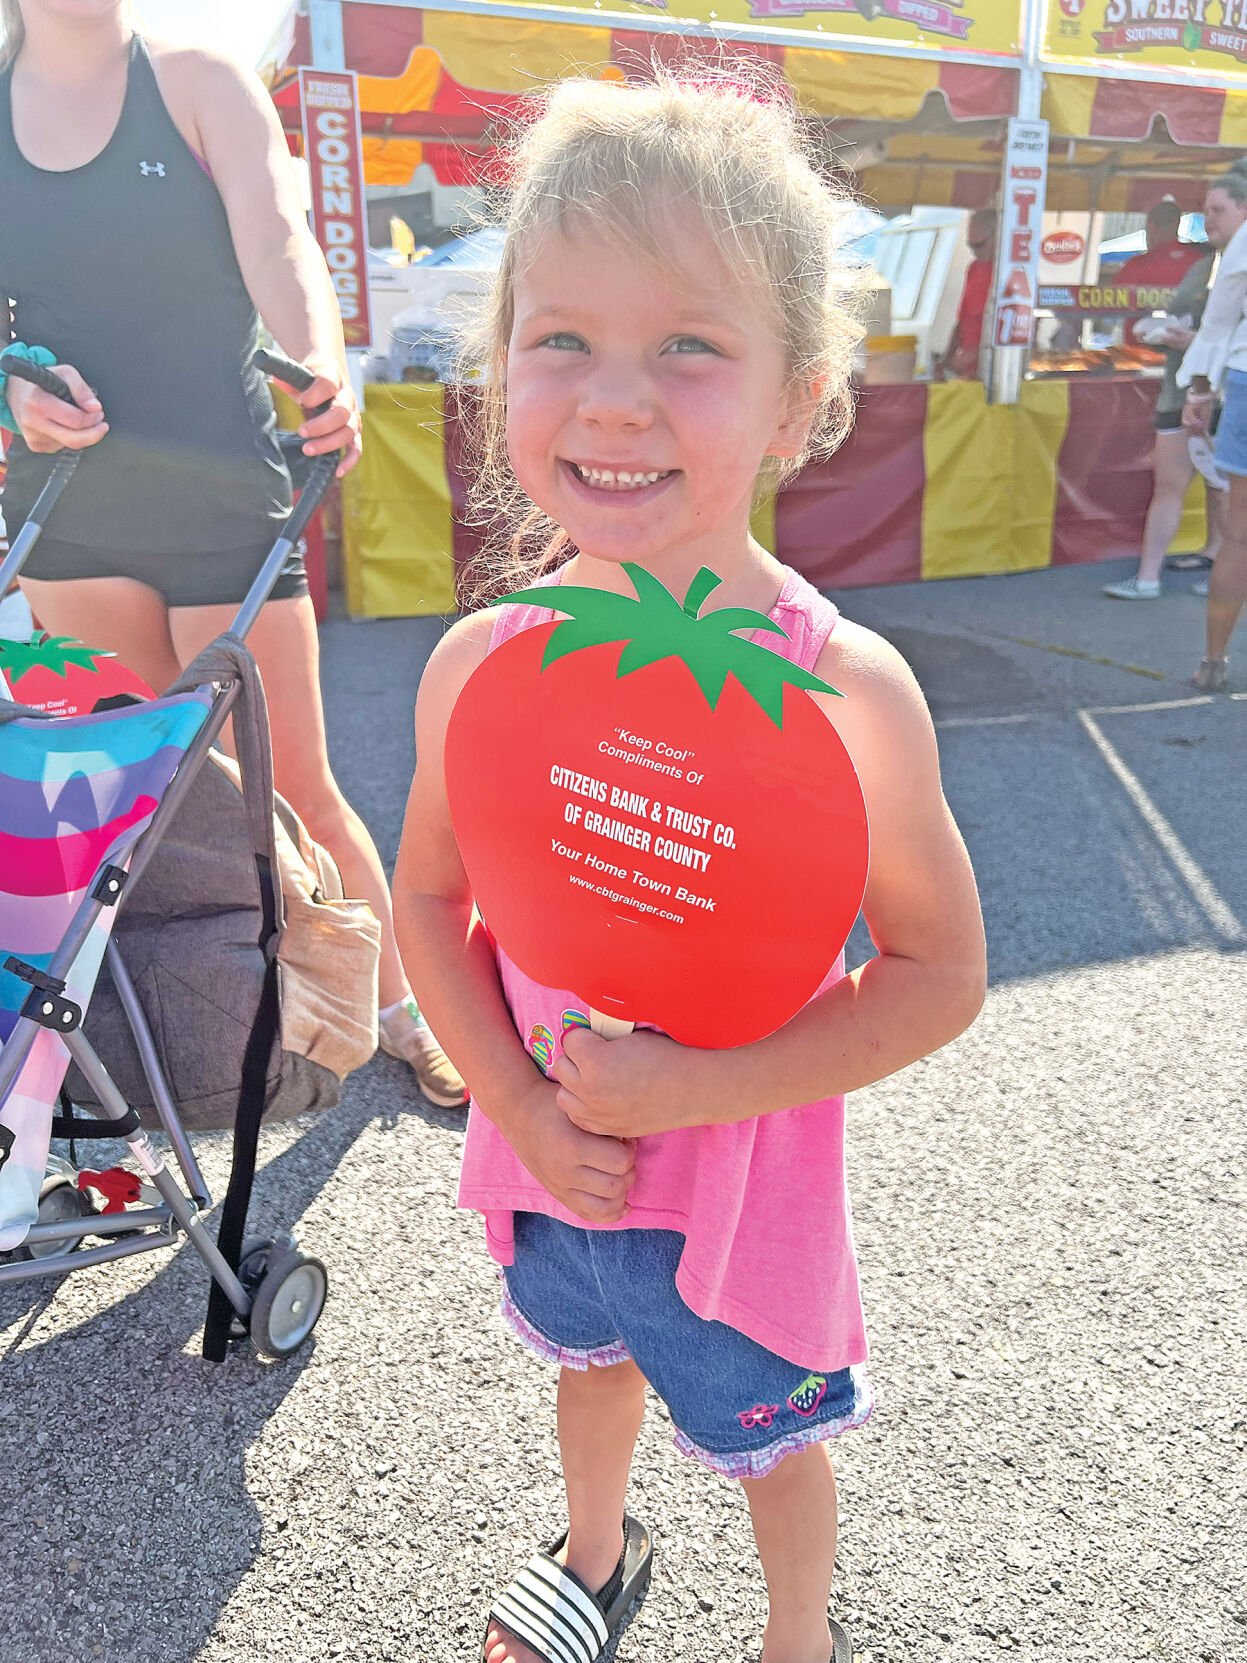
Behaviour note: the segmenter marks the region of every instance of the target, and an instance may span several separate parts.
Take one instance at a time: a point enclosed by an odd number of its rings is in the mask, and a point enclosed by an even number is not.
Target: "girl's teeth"
[[[643,473],[639,472],[632,473],[605,469],[587,469],[573,464],[580,479],[596,488],[612,490],[628,490],[651,485],[666,477],[665,473],[657,471]]]

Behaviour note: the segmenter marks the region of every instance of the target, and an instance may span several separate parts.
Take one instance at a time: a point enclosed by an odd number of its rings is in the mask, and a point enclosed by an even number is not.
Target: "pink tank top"
[[[844,1167],[844,1098],[836,1097],[730,1125],[684,1129],[642,1138],[637,1146],[637,1176],[624,1220],[607,1228],[666,1228],[685,1236],[676,1286],[687,1305],[699,1316],[723,1322],[797,1365],[831,1372],[866,1360],[867,1351]],[[465,1141],[458,1205],[484,1213],[490,1254],[503,1266],[513,1261],[513,1213],[535,1211],[586,1228],[535,1181],[495,1126],[472,1104]],[[539,986],[495,949],[503,992],[521,1039],[538,1064],[548,1070],[570,1028],[588,1025],[588,1006],[575,992]],[[789,638],[759,632],[753,639],[812,671],[837,620],[836,607],[790,569],[771,615]],[[532,605],[503,607],[490,642],[490,652],[526,628],[550,621],[554,613]],[[844,975],[843,957],[827,976],[820,993]]]

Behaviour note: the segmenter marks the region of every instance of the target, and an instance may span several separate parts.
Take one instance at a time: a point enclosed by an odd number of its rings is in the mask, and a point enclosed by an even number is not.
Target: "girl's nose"
[[[629,428],[643,430],[652,424],[654,417],[652,398],[644,378],[624,371],[603,369],[582,384],[578,414],[587,423],[609,429]]]

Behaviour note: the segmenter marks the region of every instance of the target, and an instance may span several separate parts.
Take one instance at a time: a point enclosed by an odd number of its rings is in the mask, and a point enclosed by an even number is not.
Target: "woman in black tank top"
[[[289,508],[290,482],[276,445],[273,407],[265,384],[251,364],[262,317],[283,350],[318,373],[301,404],[332,403],[300,429],[310,456],[342,449],[341,474],[359,459],[359,418],[348,377],[337,301],[323,256],[308,230],[286,144],[270,101],[257,79],[209,52],[146,42],[133,32],[123,0],[0,0],[0,293],[1,339],[48,347],[81,407],[75,411],[15,378],[4,387],[19,431],[11,446],[3,505],[10,535],[19,528],[62,447],[85,453],[21,579],[36,615],[48,630],[110,649],[159,689],[230,622]],[[384,927],[380,998],[387,1017],[384,1044],[413,1063],[428,1095],[458,1104],[464,1088],[414,1011],[395,941],[384,869],[365,827],[341,796],[328,764],[319,686],[317,633],[301,559],[286,569],[249,638],[269,696],[276,784],[338,861],[349,892],[368,898]]]

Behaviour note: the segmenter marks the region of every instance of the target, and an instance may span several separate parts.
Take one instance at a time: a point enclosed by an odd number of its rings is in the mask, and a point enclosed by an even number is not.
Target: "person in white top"
[[[1247,174],[1233,170],[1211,184],[1204,204],[1205,229],[1209,242],[1223,252],[1199,330],[1184,359],[1177,380],[1187,388],[1182,425],[1191,434],[1208,434],[1217,389],[1221,391],[1222,411],[1214,445],[1218,468],[1230,481],[1222,546],[1209,578],[1205,656],[1192,681],[1204,692],[1224,691],[1228,677],[1227,647],[1247,597]]]

